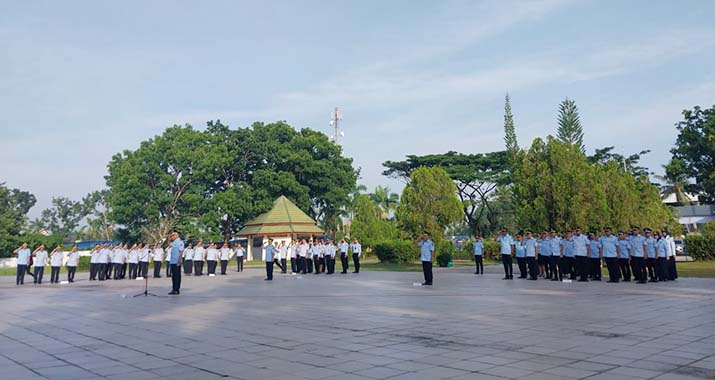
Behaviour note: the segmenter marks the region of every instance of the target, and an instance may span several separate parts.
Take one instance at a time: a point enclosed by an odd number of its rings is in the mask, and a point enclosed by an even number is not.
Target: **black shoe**
[[[180,294],[176,291],[172,291],[167,294],[169,295],[176,295]]]
[[[272,279],[266,278],[265,277],[264,281],[272,281]]]
[[[645,284],[648,282],[644,281],[639,281],[636,283],[641,284]]]
[[[595,279],[591,279],[594,281],[602,281],[601,278],[593,278]]]
[[[474,274],[479,274],[479,272],[474,272]]]
[[[631,282],[631,280],[629,279],[624,279],[623,282]]]
[[[535,281],[539,279],[537,278],[530,278],[527,280],[530,280]]]
[[[552,282],[555,281],[557,282],[561,280],[558,280],[560,279],[555,278],[551,279]]]
[[[579,279],[578,282],[587,282],[590,280],[584,279]]]
[[[422,285],[425,286],[432,286],[432,283],[423,282]]]
[[[618,281],[613,281],[609,280],[609,281],[606,282],[608,283],[618,283]]]
[[[339,272],[342,274],[347,274],[347,272],[343,271],[344,272]]]
[[[507,276],[502,279],[504,280],[509,280],[510,278],[511,277]]]

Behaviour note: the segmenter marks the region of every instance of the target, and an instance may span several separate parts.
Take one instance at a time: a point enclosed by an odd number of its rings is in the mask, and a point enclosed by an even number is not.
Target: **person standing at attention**
[[[353,262],[355,269],[353,273],[359,273],[360,267],[360,265],[361,245],[357,239],[354,239],[352,245],[351,243],[350,248],[352,252]]]
[[[69,283],[73,283],[80,256],[76,245],[73,245],[69,254],[68,259],[66,265],[67,269],[68,281]]]
[[[226,275],[226,272],[229,258],[230,254],[229,246],[227,240],[226,242],[225,240],[220,249],[220,255],[221,275]]]
[[[266,268],[266,276],[265,281],[272,281],[273,277],[273,269],[275,254],[276,249],[272,243],[272,239],[269,239],[267,244],[265,248],[265,259],[264,257]]]
[[[48,258],[48,254],[43,243],[34,251],[34,258],[35,278],[34,283],[41,284],[47,259]]]
[[[417,245],[420,249],[420,257],[422,264],[423,271],[425,282],[421,284],[429,286],[433,285],[433,279],[432,266],[434,258],[434,254],[435,246],[433,242],[429,237],[428,231],[423,231],[422,238],[417,240]]]
[[[483,253],[484,247],[483,243],[478,235],[474,238],[476,239],[473,243],[473,252],[476,269],[475,274],[483,274]]]
[[[513,278],[512,256],[514,243],[513,239],[506,228],[502,228],[501,233],[497,236],[495,240],[500,243],[500,249],[501,257],[505,273],[504,280],[512,280]]]
[[[181,275],[181,258],[184,248],[184,243],[179,237],[179,232],[173,231],[170,237],[171,242],[170,247],[169,262],[171,270],[172,286],[172,291],[167,294],[171,295],[180,295]]]
[[[18,255],[17,262],[16,285],[24,285],[24,277],[28,267],[31,254],[30,250],[27,247],[27,243],[23,243],[20,247],[13,251],[13,253]]]

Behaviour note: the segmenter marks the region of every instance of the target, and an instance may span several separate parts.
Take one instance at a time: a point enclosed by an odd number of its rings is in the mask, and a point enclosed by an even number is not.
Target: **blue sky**
[[[642,162],[657,172],[668,159],[682,109],[715,104],[715,28],[710,17],[715,11],[715,2],[709,1],[554,1],[290,1],[252,2],[230,1],[3,1],[0,14],[0,182],[32,192],[39,198],[31,217],[49,205],[52,195],[78,199],[88,192],[103,188],[108,159],[122,149],[131,149],[171,125],[189,123],[202,129],[208,119],[219,119],[235,127],[284,119],[296,128],[309,127],[328,133],[331,108],[339,105],[344,111],[345,151],[361,169],[363,183],[370,187],[386,183],[399,192],[401,184],[381,176],[383,160],[401,160],[405,155],[456,151],[471,153],[494,151],[503,148],[503,105],[505,93],[510,92],[520,146],[528,146],[533,138],[555,133],[557,106],[566,96],[575,99],[580,109],[587,150],[614,145],[618,153],[629,154],[645,149],[653,150]]]

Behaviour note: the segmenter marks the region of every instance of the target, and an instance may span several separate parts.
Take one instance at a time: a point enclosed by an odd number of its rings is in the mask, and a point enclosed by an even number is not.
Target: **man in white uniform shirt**
[[[129,279],[136,279],[138,276],[139,256],[139,252],[142,248],[138,246],[135,246],[129,251],[127,261],[129,265]]]
[[[122,245],[118,245],[114,250],[112,256],[112,261],[114,269],[114,275],[112,279],[117,280],[121,279],[122,271],[122,267],[124,263],[123,258],[122,249]]]
[[[428,232],[424,231],[422,237],[422,239],[417,241],[417,245],[420,249],[420,256],[422,264],[424,277],[425,281],[422,285],[432,286],[433,282],[432,264],[434,259],[434,254],[435,246],[433,242],[429,237]]]
[[[194,266],[194,276],[203,276],[203,267],[205,255],[205,249],[202,240],[199,240],[194,250],[193,264]]]
[[[193,268],[193,260],[194,252],[193,245],[189,243],[185,250],[183,252],[183,256],[184,274],[188,276],[192,274]]]
[[[290,255],[291,261],[291,273],[294,274],[298,272],[298,268],[297,249],[297,245],[296,241],[292,240],[289,246]]]
[[[211,243],[208,248],[206,252],[206,258],[208,273],[210,276],[211,274],[215,275],[216,266],[217,266],[218,255],[219,253],[214,243]]]
[[[149,245],[147,243],[139,252],[139,276],[146,278],[148,275],[148,269],[152,251]]]
[[[52,252],[50,256],[51,275],[51,279],[50,283],[59,283],[59,275],[61,267],[63,263],[64,254],[62,250],[62,247],[58,245]]]
[[[325,254],[327,270],[327,274],[333,274],[335,269],[335,264],[336,248],[332,240],[329,240],[327,245],[326,246],[326,252]]]
[[[73,245],[70,252],[69,251],[68,259],[66,264],[68,276],[68,282],[73,283],[80,256],[76,245]]]
[[[302,240],[298,248],[298,259],[299,267],[298,269],[299,273],[306,274],[307,272],[307,257],[309,253],[309,247],[308,243],[304,240]]]
[[[221,274],[222,275],[226,275],[227,266],[230,255],[230,250],[227,241],[226,243],[225,240],[220,249]]]
[[[34,260],[35,278],[34,283],[41,284],[44,272],[44,268],[48,257],[48,254],[43,243],[34,251]]]
[[[286,241],[282,241],[279,248],[279,255],[280,265],[279,265],[281,269],[283,274],[287,274],[287,261],[288,247],[285,242]]]
[[[154,278],[161,278],[161,265],[164,260],[164,250],[161,246],[161,243],[156,243],[152,252],[152,258],[154,261]]]
[[[353,238],[353,242],[350,246],[351,252],[352,252],[353,262],[355,269],[353,273],[359,273],[360,268],[360,264],[361,246],[358,240]]]
[[[16,285],[24,285],[24,277],[28,267],[31,254],[30,250],[27,247],[27,243],[23,243],[20,247],[12,252],[18,255],[17,261]]]
[[[237,246],[235,250],[236,254],[237,266],[237,272],[242,272],[243,270],[243,263],[245,252],[245,251],[241,244],[237,244]]]
[[[342,271],[341,274],[346,274],[349,269],[348,251],[349,247],[348,243],[344,240],[346,239],[341,239],[341,240],[338,245],[338,249],[340,250],[340,255],[342,267]]]
[[[101,249],[99,245],[95,245],[94,249],[90,252],[90,272],[89,281],[95,281],[98,272],[99,264],[99,253],[100,249]]]
[[[97,261],[97,265],[98,281],[104,281],[106,277],[107,267],[107,258],[109,254],[109,251],[106,243],[98,250]]]

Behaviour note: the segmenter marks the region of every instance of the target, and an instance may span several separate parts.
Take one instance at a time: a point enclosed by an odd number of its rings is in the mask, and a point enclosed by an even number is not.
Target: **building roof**
[[[285,196],[281,196],[275,200],[271,210],[263,214],[248,222],[236,235],[239,236],[264,235],[308,234],[321,234],[324,232],[316,225],[318,224]]]

